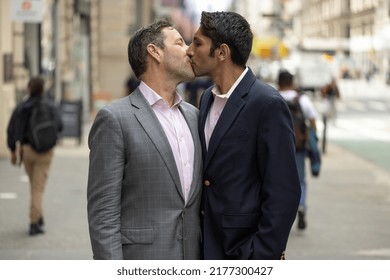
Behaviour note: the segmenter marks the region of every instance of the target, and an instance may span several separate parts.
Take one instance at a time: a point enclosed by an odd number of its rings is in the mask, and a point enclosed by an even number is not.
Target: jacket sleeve
[[[17,109],[15,109],[12,114],[8,124],[7,131],[7,143],[8,147],[11,151],[15,151],[16,147],[17,135],[16,136],[17,124],[17,113],[18,115]]]
[[[90,132],[88,142],[90,150],[89,161],[89,174],[88,179],[87,202],[89,230],[94,259],[123,259],[121,236],[121,201],[122,183],[124,164],[124,143],[120,124],[112,112],[108,108],[103,108],[98,113]]]
[[[8,147],[11,151],[15,151],[16,149],[16,142],[18,141],[22,142],[23,138],[24,131],[26,127],[27,123],[26,111],[23,106],[23,103],[20,103],[14,110],[9,121],[7,129],[7,143]]]
[[[263,199],[261,209],[262,214],[260,219],[258,232],[253,237],[253,259],[280,259],[284,253],[291,228],[296,216],[301,193],[295,158],[295,146],[292,121],[286,103],[276,97],[267,105],[262,117],[262,121],[258,133],[258,164],[263,183],[261,193]]]

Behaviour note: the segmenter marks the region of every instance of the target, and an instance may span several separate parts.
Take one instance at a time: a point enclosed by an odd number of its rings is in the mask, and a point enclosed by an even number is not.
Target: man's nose
[[[192,45],[188,46],[187,50],[186,51],[187,55],[190,57],[192,57],[193,53],[191,46]]]

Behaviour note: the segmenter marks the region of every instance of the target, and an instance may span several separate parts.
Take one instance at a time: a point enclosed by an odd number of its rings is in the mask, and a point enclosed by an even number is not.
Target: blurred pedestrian
[[[286,101],[287,102],[293,102],[294,99],[297,99],[301,111],[305,120],[314,131],[316,131],[316,119],[317,113],[314,105],[308,96],[304,94],[301,95],[295,90],[294,79],[293,75],[286,70],[281,70],[278,76],[278,88],[279,92]],[[306,137],[303,143],[296,143],[296,163],[298,171],[301,189],[301,196],[298,211],[298,221],[297,225],[299,230],[304,230],[307,225],[306,217],[307,207],[307,184],[305,172],[305,161],[307,154],[308,138]],[[308,127],[303,129],[307,129],[304,133],[308,134]]]
[[[323,87],[321,89],[321,95],[324,101],[323,109],[323,113],[324,117],[333,119],[334,123],[335,122],[337,113],[336,104],[336,100],[341,98],[340,97],[340,93],[335,79],[333,78],[330,82]]]
[[[188,102],[196,107],[198,107],[200,92],[202,92],[214,84],[213,83],[208,77],[198,77],[193,81],[186,83],[185,88],[188,94]]]
[[[29,82],[27,88],[29,94],[28,98],[17,106],[13,112],[7,130],[7,138],[8,146],[11,151],[11,163],[14,165],[23,163],[28,176],[31,190],[29,235],[34,235],[44,233],[43,227],[44,223],[43,212],[43,197],[46,183],[54,152],[54,148],[57,138],[57,133],[61,131],[63,126],[61,118],[58,111],[54,105],[45,100],[44,95],[44,80],[39,77],[32,77]],[[32,119],[45,118],[45,114],[49,123],[45,130],[34,130]],[[40,134],[44,137],[42,145],[39,148],[36,144],[36,140],[40,138]],[[48,137],[55,137],[49,140]],[[47,143],[49,146],[45,147]]]
[[[177,84],[195,79],[189,58],[186,54],[187,46],[178,31],[167,21],[160,20],[136,32],[129,42],[128,49],[129,62],[136,76],[141,81],[139,87],[128,96],[115,101],[98,112],[89,135],[90,160],[88,184],[88,215],[89,229],[94,259],[200,259],[200,247],[201,150],[197,127],[198,111],[195,107],[183,101],[176,90]]]
[[[291,117],[285,102],[275,89],[259,81],[246,65],[252,46],[253,35],[247,21],[237,13],[229,12],[202,12],[200,25],[187,52],[191,59],[196,76],[208,75],[216,85],[206,90],[200,101],[199,130],[203,153],[203,202],[202,206],[203,220],[203,245],[205,259],[283,259],[290,230],[295,218],[300,196],[299,180],[295,160],[294,136]]]
[[[140,82],[134,75],[130,75],[126,81],[125,86],[125,96],[128,95],[129,95],[139,86]]]

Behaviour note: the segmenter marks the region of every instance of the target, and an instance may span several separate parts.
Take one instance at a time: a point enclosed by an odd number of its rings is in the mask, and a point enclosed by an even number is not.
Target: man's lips
[[[193,60],[191,58],[190,60],[190,64],[193,69],[195,65],[195,64]]]

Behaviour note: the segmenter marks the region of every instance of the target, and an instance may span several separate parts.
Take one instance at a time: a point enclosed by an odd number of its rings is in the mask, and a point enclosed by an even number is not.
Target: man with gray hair
[[[168,21],[160,20],[136,32],[129,42],[128,49],[129,61],[134,73],[141,83],[130,95],[116,101],[99,111],[93,125],[89,136],[90,158],[88,185],[88,217],[91,242],[95,259],[200,259],[200,239],[201,151],[197,127],[198,110],[193,106],[183,101],[175,89],[180,82],[191,81],[195,77],[186,52],[188,47],[179,33]]]

